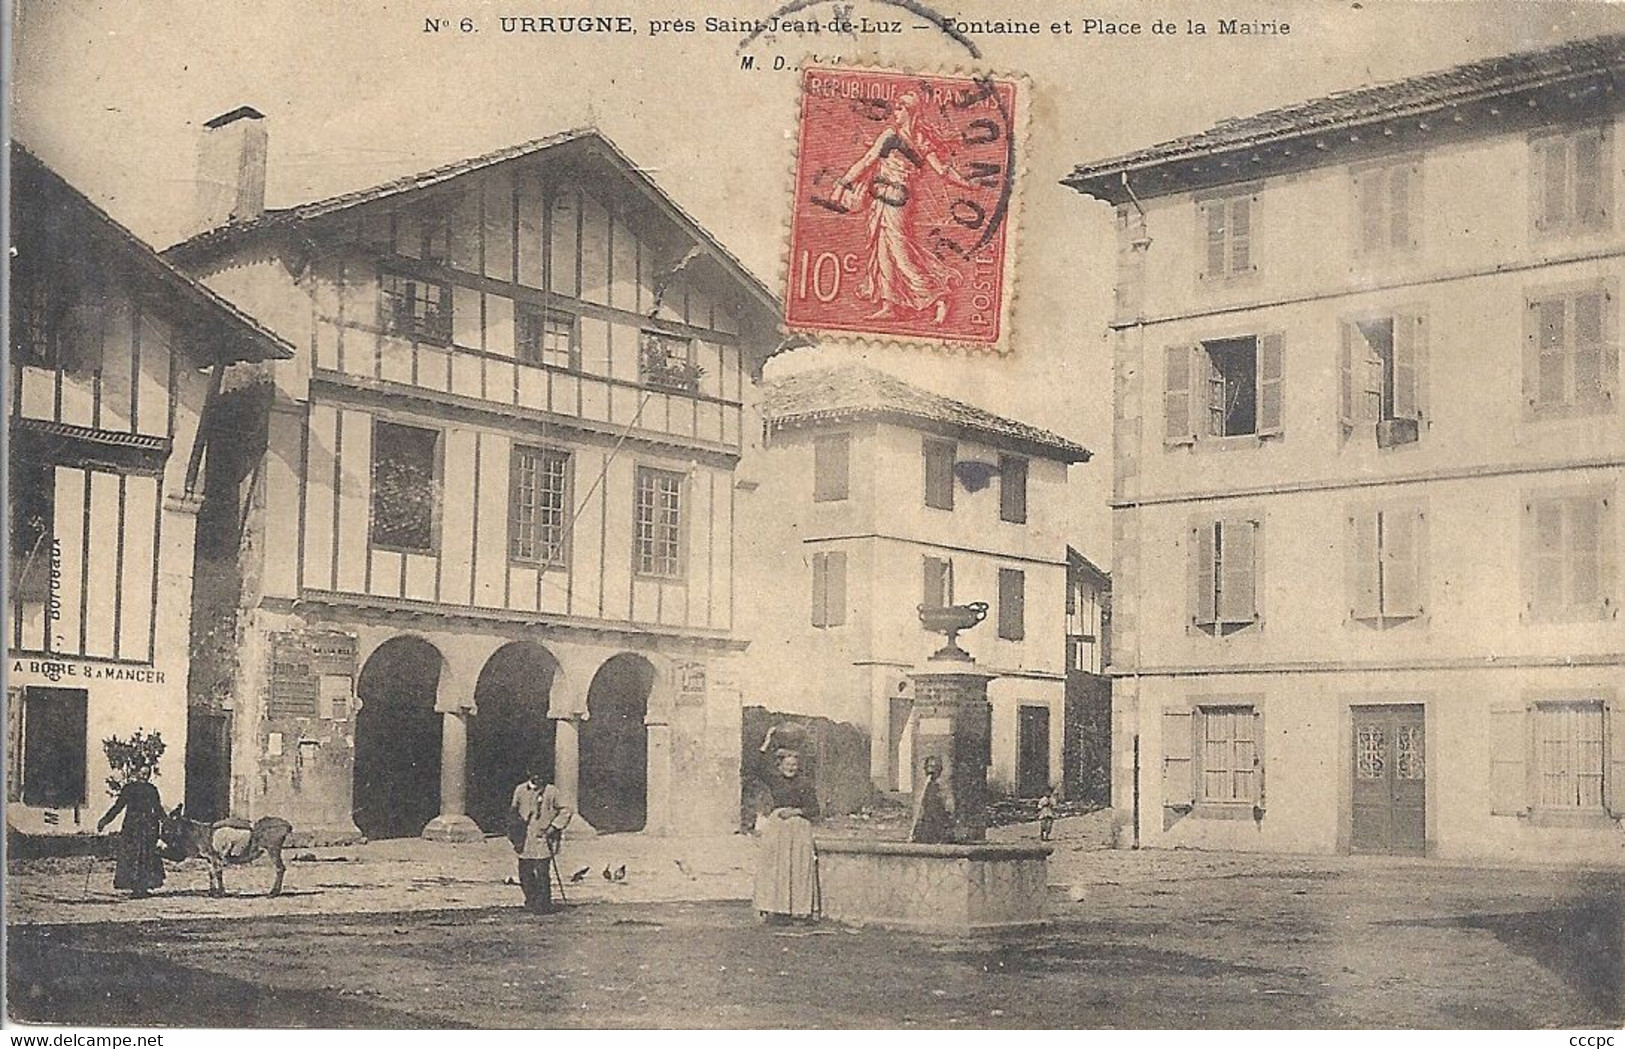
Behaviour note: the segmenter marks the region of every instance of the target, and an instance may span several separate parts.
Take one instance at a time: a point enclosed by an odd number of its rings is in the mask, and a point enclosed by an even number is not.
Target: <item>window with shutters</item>
[[[1251,188],[1197,200],[1199,279],[1204,284],[1222,284],[1249,277],[1257,272],[1257,233],[1259,226],[1259,195]]]
[[[534,564],[553,566],[565,564],[566,557],[569,456],[562,452],[515,446],[512,453],[510,481],[510,555],[513,560]]]
[[[635,491],[635,517],[634,564],[639,575],[670,579],[682,578],[683,572],[682,541],[683,474],[639,466],[636,474]]]
[[[1339,409],[1344,438],[1374,434],[1379,447],[1396,447],[1417,442],[1421,432],[1426,378],[1427,324],[1425,312],[1412,309],[1381,316],[1347,320],[1341,323]]]
[[[370,538],[374,546],[409,552],[426,553],[435,551],[440,504],[439,431],[375,419],[372,440]]]
[[[998,620],[997,633],[1002,640],[1022,640],[1025,636],[1025,573],[1020,569],[1000,568],[998,572]]]
[[[381,326],[386,333],[433,344],[446,345],[452,341],[452,290],[450,285],[386,272],[381,278]]]
[[[927,439],[923,443],[924,471],[924,502],[927,507],[948,510],[954,509],[954,466],[957,454],[955,442]]]
[[[850,435],[845,433],[817,435],[814,440],[813,498],[815,502],[843,501],[849,497],[850,477]]]
[[[1232,634],[1260,624],[1261,562],[1262,526],[1258,520],[1242,518],[1199,521],[1192,526],[1190,537],[1191,619],[1193,629],[1219,636]]]
[[[1551,134],[1537,134],[1530,139],[1530,197],[1532,224],[1537,237],[1569,236],[1606,231],[1612,227],[1613,194],[1612,131],[1607,124]]]
[[[1193,703],[1169,705],[1162,715],[1163,807],[1176,812],[1216,818],[1262,818],[1265,796],[1262,697],[1256,694],[1199,697]]]
[[[522,363],[566,370],[580,370],[579,350],[578,321],[576,315],[567,311],[544,307],[528,303],[515,303],[515,343],[517,359]]]
[[[1611,492],[1579,491],[1538,493],[1525,498],[1523,509],[1523,580],[1525,618],[1536,621],[1574,621],[1607,619],[1615,616],[1618,604],[1615,594],[1615,559],[1618,542]]]
[[[1613,410],[1618,371],[1617,296],[1612,281],[1567,289],[1554,289],[1532,294],[1526,299],[1524,383],[1526,417],[1537,420],[1596,414]]]
[[[1601,700],[1564,702],[1536,702],[1532,712],[1535,803],[1540,808],[1564,810],[1603,810],[1605,803],[1604,779],[1607,765],[1604,731],[1604,705]]]
[[[1427,563],[1426,512],[1414,507],[1359,508],[1348,515],[1349,553],[1350,619],[1370,627],[1385,628],[1417,620],[1426,613]]]
[[[1194,445],[1205,439],[1279,436],[1283,433],[1284,382],[1284,339],[1278,334],[1209,340],[1188,347],[1172,346],[1165,351],[1165,446]]]
[[[1200,763],[1197,802],[1209,804],[1255,804],[1258,798],[1255,711],[1251,706],[1201,706],[1197,711],[1200,748],[1198,757]]]
[[[937,608],[953,605],[954,597],[952,560],[927,556],[923,560],[923,572],[922,605],[928,608]]]
[[[1000,520],[1012,523],[1025,523],[1027,519],[1028,460],[1018,456],[1000,455]]]
[[[1625,815],[1625,720],[1616,690],[1609,688],[1552,689],[1526,693],[1521,701],[1497,701],[1490,706],[1490,798],[1492,814],[1523,817],[1536,824],[1584,826],[1609,824]]]
[[[811,626],[818,628],[828,628],[843,625],[846,621],[846,553],[840,551],[816,553],[812,555],[812,597]]]
[[[1413,158],[1354,168],[1351,172],[1354,211],[1355,255],[1364,260],[1387,259],[1410,254],[1417,251],[1421,209],[1422,169],[1421,160]]]

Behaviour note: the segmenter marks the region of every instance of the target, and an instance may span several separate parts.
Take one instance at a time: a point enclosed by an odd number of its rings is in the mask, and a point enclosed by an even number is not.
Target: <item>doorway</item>
[[[435,708],[443,658],[436,648],[420,638],[398,637],[383,644],[368,659],[358,680],[357,693],[362,702],[356,717],[352,814],[356,827],[369,839],[417,836],[440,809],[441,717]]]
[[[476,712],[469,725],[469,748],[468,815],[488,834],[502,834],[514,789],[527,776],[531,765],[537,764],[551,783],[554,771],[554,723],[548,716],[550,692],[558,663],[544,647],[530,642],[513,642],[502,647],[489,658],[478,679],[475,692]]]
[[[230,816],[230,770],[231,724],[229,712],[194,709],[188,712],[188,732],[187,736],[185,810],[191,818],[208,821],[218,820]]]
[[[1050,712],[1048,707],[1023,705],[1018,708],[1018,740],[1017,791],[1018,797],[1035,798],[1049,790]]]
[[[647,817],[647,730],[645,722],[656,670],[644,657],[623,653],[605,661],[592,680],[587,697],[588,716],[580,731],[579,805],[582,817],[602,834],[643,830]]]
[[[1426,754],[1423,706],[1419,704],[1353,706],[1352,803],[1351,851],[1366,853],[1422,855],[1425,844],[1425,796]]]

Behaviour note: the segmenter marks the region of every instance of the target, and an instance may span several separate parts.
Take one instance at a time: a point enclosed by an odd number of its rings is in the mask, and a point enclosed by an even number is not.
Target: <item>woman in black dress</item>
[[[799,754],[786,749],[778,749],[776,774],[770,776],[766,785],[771,794],[773,808],[760,820],[761,836],[754,899],[756,909],[768,922],[811,918],[818,910],[818,894],[811,822],[821,815],[811,781],[801,775]]]
[[[144,767],[136,771],[134,778],[122,788],[116,802],[97,823],[98,834],[122,811],[124,815],[120,833],[114,888],[130,890],[133,898],[144,898],[155,888],[163,884],[165,876],[159,845],[160,825],[164,813],[158,790],[151,782],[152,769]]]

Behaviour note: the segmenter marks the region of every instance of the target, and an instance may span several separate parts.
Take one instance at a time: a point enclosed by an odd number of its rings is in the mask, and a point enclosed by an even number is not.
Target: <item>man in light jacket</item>
[[[557,909],[551,898],[550,863],[556,855],[563,831],[574,814],[561,803],[557,787],[549,782],[546,772],[539,766],[533,765],[528,779],[518,785],[514,791],[510,813],[511,840],[518,855],[518,873],[527,911],[540,914],[550,913]]]

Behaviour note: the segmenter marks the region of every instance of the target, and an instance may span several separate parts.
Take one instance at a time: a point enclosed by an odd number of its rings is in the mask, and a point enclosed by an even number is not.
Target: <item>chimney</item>
[[[252,221],[260,217],[264,210],[267,151],[267,133],[264,115],[251,107],[243,106],[206,121],[200,144],[197,177],[197,222],[205,230],[228,224]]]

